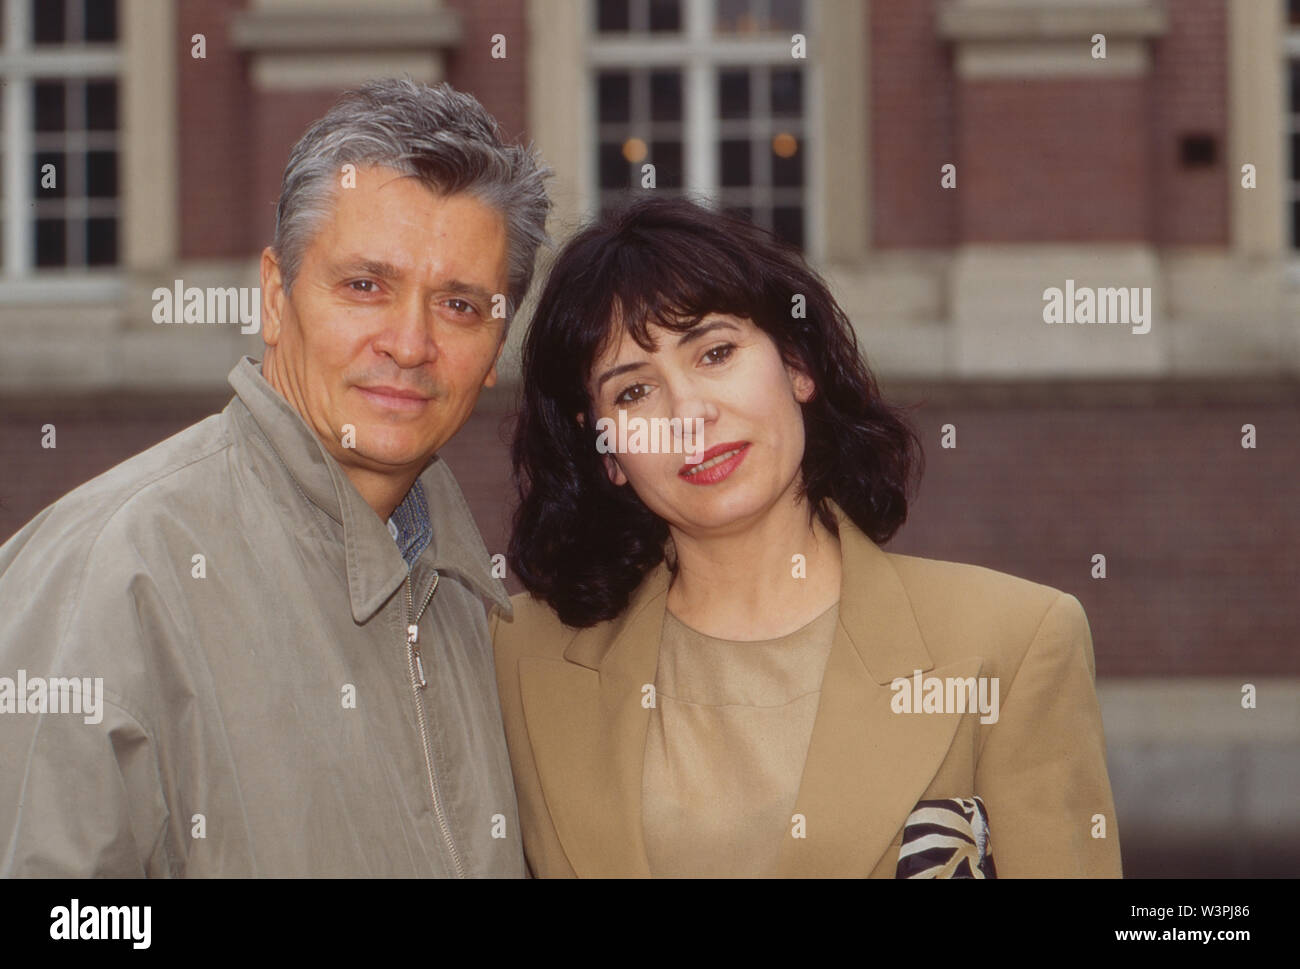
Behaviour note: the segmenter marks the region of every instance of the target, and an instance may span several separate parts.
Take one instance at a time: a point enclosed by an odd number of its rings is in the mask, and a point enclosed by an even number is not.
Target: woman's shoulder
[[[495,612],[491,625],[493,645],[498,657],[509,654],[518,655],[560,655],[580,630],[564,624],[550,605],[526,592],[511,596],[512,616],[508,618],[500,612]]]
[[[943,644],[952,644],[964,651],[972,647],[986,655],[1019,656],[1046,627],[1062,630],[1066,640],[1089,636],[1085,613],[1078,599],[1062,589],[983,566],[893,553],[886,553],[902,583],[927,645],[934,644],[944,653]]]

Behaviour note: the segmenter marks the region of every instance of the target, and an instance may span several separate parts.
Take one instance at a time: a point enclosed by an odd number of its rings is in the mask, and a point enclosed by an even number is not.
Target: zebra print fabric
[[[920,800],[906,821],[896,872],[896,878],[996,878],[987,811],[980,797]]]

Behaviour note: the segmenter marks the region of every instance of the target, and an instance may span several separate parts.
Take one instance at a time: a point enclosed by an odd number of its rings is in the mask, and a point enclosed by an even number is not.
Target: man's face
[[[417,471],[468,419],[481,388],[496,383],[496,363],[503,345],[505,319],[493,318],[494,295],[505,294],[508,280],[506,223],[498,211],[468,195],[436,196],[416,179],[380,166],[357,170],[354,187],[339,187],[333,212],[323,222],[303,256],[291,295],[285,295],[278,266],[269,248],[262,256],[264,338],[269,347],[266,378],[292,403],[340,464],[382,474]]]

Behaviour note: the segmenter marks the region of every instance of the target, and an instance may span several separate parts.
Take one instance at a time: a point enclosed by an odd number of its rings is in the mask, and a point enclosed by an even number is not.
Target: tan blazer
[[[776,875],[894,877],[906,820],[921,799],[981,797],[987,810],[992,853],[999,876],[1120,876],[1120,850],[1098,701],[1090,630],[1079,600],[1058,590],[984,568],[883,552],[835,507],[840,524],[842,587],[839,616],[795,809],[802,818],[784,839]],[[654,682],[670,574],[663,564],[647,575],[622,616],[581,631],[561,624],[550,608],[526,595],[514,596],[514,621],[492,618],[499,688],[527,861],[536,876],[648,876],[641,815],[643,757],[650,711],[643,703],[643,686]],[[982,724],[980,712],[897,712],[920,670],[923,690],[926,677],[997,677],[998,720]]]

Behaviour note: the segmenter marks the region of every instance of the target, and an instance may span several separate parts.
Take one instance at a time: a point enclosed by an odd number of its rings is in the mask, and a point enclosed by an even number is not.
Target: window
[[[811,170],[808,113],[808,77],[803,56],[795,56],[792,35],[808,33],[803,0],[593,0],[589,54],[592,87],[596,193],[599,208],[604,213],[643,189],[646,164],[653,165],[655,192],[706,198],[726,210],[748,218],[796,246],[804,246],[808,219],[807,186]]]
[[[0,111],[0,182],[3,186],[3,231],[0,235],[0,268],[5,279],[40,278],[56,273],[62,276],[118,265],[120,204],[119,142],[121,125],[119,97],[118,3],[114,0],[0,0],[0,27],[4,55],[0,75],[4,85]]]

